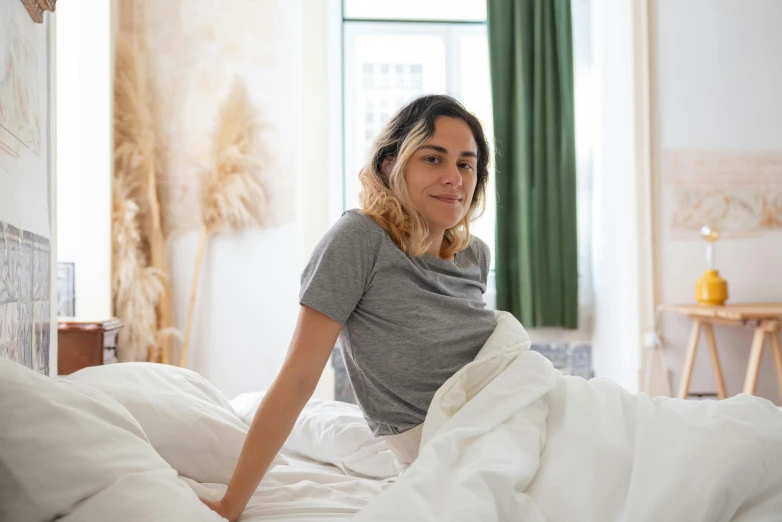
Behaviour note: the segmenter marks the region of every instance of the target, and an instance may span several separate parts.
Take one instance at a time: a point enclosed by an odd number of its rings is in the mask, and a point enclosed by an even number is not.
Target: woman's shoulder
[[[369,216],[359,209],[352,209],[344,212],[327,233],[324,239],[331,242],[361,244],[373,249],[377,248],[382,238],[382,228]]]
[[[383,232],[382,228],[375,220],[360,209],[351,209],[345,211],[335,225],[341,230],[373,236]]]

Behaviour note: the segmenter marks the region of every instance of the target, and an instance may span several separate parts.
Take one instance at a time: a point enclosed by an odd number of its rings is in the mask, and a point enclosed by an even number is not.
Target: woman
[[[268,391],[253,420],[236,469],[222,501],[205,503],[232,522],[238,518],[289,434],[301,410],[312,395],[339,336],[356,399],[375,435],[386,439],[402,470],[416,458],[425,414],[437,389],[460,368],[472,361],[495,327],[494,313],[483,304],[491,253],[484,242],[469,234],[470,222],[483,209],[488,175],[488,146],[479,121],[449,96],[433,95],[415,99],[394,116],[376,141],[370,162],[360,171],[362,211],[347,211],[318,244],[302,276],[299,316],[289,351],[280,373]]]

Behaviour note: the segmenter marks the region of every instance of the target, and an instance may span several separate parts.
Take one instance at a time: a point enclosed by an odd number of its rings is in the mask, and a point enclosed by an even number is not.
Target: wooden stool
[[[714,324],[754,329],[754,333],[743,392],[747,394],[755,393],[766,337],[770,338],[775,370],[780,393],[782,397],[782,347],[780,347],[779,332],[782,327],[782,304],[742,304],[716,307],[708,307],[697,305],[665,305],[660,307],[660,311],[671,311],[687,315],[693,321],[678,396],[685,400],[688,396],[701,329],[704,331],[709,350],[719,399],[727,398],[727,394],[713,330]]]
[[[755,328],[748,367],[743,392],[747,394],[754,394],[756,389],[758,375],[764,349],[766,336],[770,339],[771,347],[780,394],[782,397],[782,348],[780,344],[778,332],[781,324],[779,320],[765,320],[760,322]]]

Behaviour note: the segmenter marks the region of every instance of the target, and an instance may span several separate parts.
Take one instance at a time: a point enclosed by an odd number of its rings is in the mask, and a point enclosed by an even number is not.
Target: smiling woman
[[[310,397],[338,338],[357,402],[373,434],[385,440],[402,470],[417,458],[424,418],[437,390],[458,371],[473,361],[496,327],[495,314],[484,303],[491,257],[488,245],[470,233],[470,221],[482,210],[488,179],[489,149],[480,122],[457,101],[446,95],[428,95],[413,100],[393,116],[374,142],[371,157],[360,173],[362,210],[346,211],[319,242],[301,276],[300,315],[284,366],[258,409],[232,481],[221,502],[205,502],[232,521],[239,516],[274,455],[288,437],[298,415]]]
[[[426,252],[435,257],[451,260],[456,252],[465,248],[470,241],[470,222],[483,211],[488,180],[489,149],[481,126],[476,117],[470,113],[455,99],[444,95],[430,95],[417,98],[398,112],[375,141],[373,159],[362,169],[359,177],[362,185],[360,200],[363,209],[387,230],[402,251],[416,256]]]

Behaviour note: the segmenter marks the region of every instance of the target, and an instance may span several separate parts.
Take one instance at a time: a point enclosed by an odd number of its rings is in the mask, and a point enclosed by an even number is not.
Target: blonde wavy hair
[[[441,116],[456,118],[464,121],[471,130],[477,145],[477,183],[468,211],[459,223],[446,231],[440,255],[447,258],[466,248],[470,241],[470,222],[480,216],[484,209],[488,176],[489,147],[479,120],[452,97],[445,95],[427,95],[415,99],[395,114],[373,143],[371,158],[359,173],[361,188],[359,196],[361,208],[387,231],[396,245],[404,252],[414,256],[423,255],[429,246],[429,227],[424,217],[414,206],[407,189],[404,175],[407,164],[412,156],[434,133],[436,119]],[[383,167],[385,160],[391,160],[394,164],[387,176],[384,172]]]

